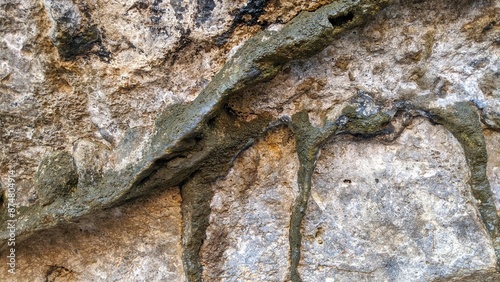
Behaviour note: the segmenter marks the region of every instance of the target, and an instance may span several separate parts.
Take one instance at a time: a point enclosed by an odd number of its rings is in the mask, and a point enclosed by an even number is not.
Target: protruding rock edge
[[[193,148],[200,149],[197,144],[202,135],[202,128],[217,116],[229,96],[258,83],[270,80],[276,75],[282,65],[292,60],[307,58],[321,51],[331,43],[336,35],[363,23],[395,0],[361,0],[353,1],[343,0],[322,7],[313,12],[302,12],[279,31],[265,30],[247,41],[226,64],[194,101],[188,105],[175,105],[165,110],[156,122],[156,130],[149,145],[142,151],[143,158],[141,162],[129,165],[123,170],[106,172],[100,180],[92,186],[86,187],[79,183],[76,191],[66,198],[57,200],[50,204],[42,207],[39,203],[20,209],[18,231],[18,242],[37,232],[97,211],[115,206],[129,199],[143,195],[156,188],[164,188],[177,185],[194,173],[206,154],[204,147],[201,151],[191,152]],[[183,165],[170,171],[166,178],[150,183],[149,179],[172,160],[184,157]],[[8,237],[7,232],[0,232],[3,248]],[[118,144],[117,151],[128,144]],[[207,151],[218,149],[216,145]]]
[[[369,134],[360,136],[364,138],[372,138],[378,135],[384,135],[393,133],[385,129],[389,123],[375,123],[369,122],[375,117],[382,115],[389,117],[389,121],[393,120],[398,111],[404,111],[407,117],[412,118],[419,116],[425,117],[433,123],[443,125],[457,140],[462,146],[471,175],[469,182],[473,196],[478,202],[477,208],[487,231],[491,238],[497,259],[496,271],[500,273],[500,219],[497,212],[492,191],[486,174],[487,156],[486,145],[479,115],[475,106],[472,102],[457,102],[445,108],[432,107],[428,96],[422,96],[409,101],[400,101],[396,104],[394,109],[387,112],[378,112],[374,114],[360,119],[366,121],[354,123],[356,128],[349,128],[348,124],[353,120],[343,114],[334,121],[327,121],[323,128],[312,127],[307,112],[301,112],[294,115],[289,125],[295,134],[297,154],[300,162],[300,167],[298,173],[298,180],[299,194],[295,201],[292,211],[289,235],[290,245],[290,280],[294,282],[302,281],[298,269],[300,261],[301,243],[302,237],[301,232],[302,222],[306,212],[311,190],[312,178],[318,154],[325,142],[334,135],[341,134],[348,134],[360,137],[359,132]],[[343,112],[349,111],[352,106],[347,105]],[[396,139],[402,132],[403,128],[398,132]],[[391,137],[391,141],[395,139]]]
[[[457,102],[449,107],[445,108],[428,108],[428,102],[417,101],[415,105],[428,113],[428,118],[432,121],[442,125],[456,138],[463,148],[464,152],[471,176],[470,175],[469,184],[471,188],[472,194],[477,201],[477,207],[483,223],[491,238],[497,259],[497,272],[500,272],[500,219],[497,213],[497,208],[495,204],[494,195],[489,182],[486,171],[488,159],[486,144],[478,110],[472,102]]]

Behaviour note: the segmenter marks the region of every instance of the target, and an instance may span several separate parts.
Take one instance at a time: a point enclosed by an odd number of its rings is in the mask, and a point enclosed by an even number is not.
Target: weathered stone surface
[[[500,130],[500,105],[499,98],[495,98],[497,99],[492,99],[486,103],[483,107],[482,112],[483,121],[488,127],[496,130]]]
[[[495,196],[495,200],[497,207],[500,207],[500,135],[498,132],[490,131],[485,131],[485,137],[488,153],[488,160],[487,173],[489,181]]]
[[[0,174],[4,208],[8,168],[16,169],[18,216],[19,281],[85,280],[252,281],[350,281],[354,280],[423,281],[498,281],[500,246],[498,151],[499,141],[500,0],[391,1],[379,0],[333,1],[211,1],[29,1],[7,0],[0,3],[0,141],[1,145]],[[44,166],[60,154],[68,166]],[[46,170],[50,175],[41,187],[35,181]],[[0,237],[6,239],[9,233],[2,227]],[[13,278],[2,271],[0,281]],[[154,226],[151,235],[148,230],[141,222]]]
[[[156,195],[140,200],[125,206],[114,208],[87,218],[82,219],[66,226],[45,231],[35,238],[18,245],[17,253],[18,257],[16,275],[10,277],[3,266],[0,276],[5,281],[114,281],[118,280],[137,281],[183,281],[183,267],[181,259],[181,220],[180,205],[181,199],[178,187]]]
[[[295,143],[290,131],[286,129],[280,129],[271,133],[239,156],[230,172],[225,178],[218,181],[213,185],[214,194],[211,204],[210,224],[207,230],[207,237],[201,251],[201,255],[204,269],[203,274],[204,281],[285,281],[289,267],[288,257],[289,245],[288,240],[290,224],[291,206],[297,191],[296,177],[298,169],[298,160],[295,153]]]
[[[72,156],[64,152],[60,152],[49,156],[42,161],[35,176],[35,182],[36,192],[40,202],[43,205],[51,204],[55,199],[66,198],[71,192],[75,190],[79,180],[79,175]]]
[[[105,171],[109,170],[113,165],[112,161],[110,158],[110,151],[104,144],[100,144],[90,140],[82,139],[75,142],[73,149],[73,156],[80,182],[85,184],[81,186],[88,186],[95,185],[103,175]]]
[[[490,239],[483,225],[467,183],[470,176],[460,145],[443,126],[434,126],[422,119],[416,119],[396,141],[387,144],[349,138],[341,138],[328,144],[322,149],[313,178],[312,196],[304,221],[302,256],[299,269],[304,281],[346,281],[354,279],[362,281],[408,281],[412,280],[425,281],[483,270],[494,271],[496,260]]]
[[[147,141],[141,142],[140,157],[134,162],[126,164],[125,168],[107,171],[98,182],[92,183],[79,182],[77,192],[70,199],[70,206],[67,202],[47,208],[36,205],[27,207],[20,215],[23,223],[17,228],[23,239],[37,230],[49,228],[59,222],[85,215],[93,211],[119,204],[126,200],[143,194],[162,186],[176,186],[198,169],[205,156],[218,149],[219,144],[204,146],[203,137],[210,129],[210,124],[224,109],[227,98],[260,82],[266,81],[274,77],[282,65],[294,59],[307,58],[323,50],[336,36],[344,31],[364,23],[392,1],[388,0],[378,1],[361,0],[355,2],[341,1],[326,5],[313,12],[303,12],[278,30],[269,29],[248,40],[242,45],[192,103],[185,105],[178,104],[165,109],[160,117],[155,121],[154,131]],[[63,30],[76,28],[79,24],[79,17],[74,11],[77,7],[61,7],[57,6],[54,13],[58,14],[68,10],[72,16],[66,20],[71,21],[70,27],[63,26]],[[173,171],[165,172],[165,163],[174,160],[182,159],[182,165],[174,165]],[[110,143],[116,139],[100,126],[99,132],[105,134],[101,137]],[[123,146],[129,147],[126,139],[117,145],[117,153]],[[106,96],[97,91],[97,101]],[[118,161],[129,156],[114,155]],[[7,238],[6,232],[0,232],[0,237]],[[163,174],[168,174],[169,179],[164,179]],[[241,140],[242,146],[249,141]],[[67,19],[56,14],[56,18]],[[162,179],[162,184],[158,183],[157,178]],[[211,134],[221,134],[214,130]],[[96,116],[101,121],[103,117]],[[108,190],[111,185],[114,189]],[[346,13],[349,17],[344,19]],[[226,137],[231,140],[235,138]]]

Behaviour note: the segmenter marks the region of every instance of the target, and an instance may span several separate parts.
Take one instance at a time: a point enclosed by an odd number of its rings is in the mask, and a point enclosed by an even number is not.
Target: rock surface
[[[211,1],[90,1],[86,0],[34,1],[5,0],[0,5],[0,90],[0,181],[2,210],[1,257],[7,257],[9,185],[9,170],[15,170],[17,274],[11,275],[4,266],[0,274],[1,281],[353,281],[497,281],[500,262],[500,90],[500,0],[349,1]]]
[[[125,206],[117,207],[91,217],[81,219],[69,225],[42,232],[36,237],[19,245],[17,251],[19,255],[17,273],[14,277],[3,274],[3,281],[53,281],[115,281],[123,279],[130,281],[183,281],[183,266],[181,258],[181,214],[180,205],[181,199],[179,189],[174,188],[154,196],[140,200]]]
[[[289,248],[289,234],[291,210],[294,197],[297,193],[296,177],[299,164],[295,152],[295,143],[289,130],[282,129],[266,136],[260,141],[240,155],[226,178],[214,184],[214,196],[211,203],[210,225],[207,229],[207,236],[201,252],[204,270],[203,275],[204,281],[232,281],[236,279],[247,281],[284,281],[290,266],[287,255]]]
[[[441,126],[433,126],[427,121],[419,119],[413,122],[396,141],[386,144],[363,140],[336,140],[323,147],[314,175],[311,201],[305,215],[302,247],[303,257],[300,266],[304,281],[347,281],[353,279],[361,281],[413,281],[417,276],[419,281],[431,281],[437,278],[453,276],[479,270],[494,270],[496,261],[489,236],[477,220],[479,215],[468,185],[468,168],[460,146],[456,139]]]

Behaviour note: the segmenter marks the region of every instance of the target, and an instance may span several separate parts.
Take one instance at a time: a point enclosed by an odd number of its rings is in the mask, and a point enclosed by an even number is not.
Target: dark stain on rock
[[[258,20],[261,15],[265,13],[265,8],[269,1],[267,0],[250,0],[235,16],[232,24],[230,28],[225,32],[214,40],[218,46],[224,45],[237,27],[242,24],[245,25],[250,26],[258,24]],[[266,27],[269,23],[261,23],[261,27]]]
[[[91,50],[94,45],[101,43],[101,39],[99,29],[95,26],[91,26],[76,34],[64,33],[57,36],[53,42],[57,48],[60,55],[63,59],[68,60],[75,58],[76,56],[83,55],[87,53]]]
[[[161,7],[163,0],[154,0],[152,4],[149,6],[149,10],[151,25],[149,28],[151,32],[152,33],[156,35],[164,35],[169,36],[171,35],[164,24],[162,24],[162,18],[166,11],[166,9]]]
[[[77,186],[79,177],[78,176],[76,166],[71,155],[65,152],[57,152],[43,159],[35,175],[35,189],[42,205],[49,205],[57,199],[66,197]]]
[[[496,21],[492,21],[490,22],[483,28],[482,32],[487,32],[493,29],[496,24],[497,24]]]
[[[110,62],[111,54],[102,43],[102,40],[105,36],[96,24],[92,23],[90,8],[85,4],[80,3],[77,5],[70,1],[56,2],[48,2],[44,3],[49,15],[54,22],[53,29],[50,38],[53,44],[57,49],[60,56],[63,60],[72,60],[79,56],[90,54],[95,54],[103,61]]]
[[[5,196],[4,195],[5,190],[2,187],[1,182],[0,185],[0,206],[3,207],[4,205],[5,200],[4,199]]]
[[[96,50],[95,55],[97,55],[101,61],[108,63],[110,63],[110,62],[112,58],[111,55],[113,54],[101,43],[103,42],[99,42],[99,46],[97,52]]]
[[[351,12],[347,12],[346,14],[337,15],[328,17],[329,22],[331,23],[333,27],[337,27],[342,26],[353,20],[355,15]]]
[[[160,8],[160,6],[159,6],[162,2],[162,0],[155,0],[152,5],[151,4],[149,11],[150,9],[151,14],[150,19],[153,25],[158,25],[160,22],[162,17],[165,12],[165,9]]]
[[[202,24],[207,22],[210,18],[215,7],[216,6],[214,1],[212,0],[197,0],[197,5],[198,3],[197,10],[197,14],[195,19],[195,23],[198,27]]]
[[[180,27],[180,33],[181,35],[179,39],[176,43],[176,45],[173,52],[171,54],[173,55],[169,58],[170,64],[171,66],[175,64],[179,57],[179,53],[184,49],[190,45],[192,41],[190,37],[191,31],[189,28],[187,29],[182,28],[184,27]]]
[[[252,25],[257,24],[258,18],[266,11],[264,10],[268,3],[268,0],[250,0],[246,6],[241,9],[235,17],[233,21],[235,25],[239,24]]]

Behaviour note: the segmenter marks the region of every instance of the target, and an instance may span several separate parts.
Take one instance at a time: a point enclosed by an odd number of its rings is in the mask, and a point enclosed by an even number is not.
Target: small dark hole
[[[160,168],[166,165],[172,158],[160,158],[156,160],[155,159],[154,166],[154,167],[159,168]]]
[[[378,183],[379,183],[379,179],[375,179],[375,182]]]
[[[224,108],[230,117],[231,116],[237,116],[237,114],[227,103],[226,105],[225,103]]]
[[[349,22],[353,20],[355,15],[351,12],[348,13],[344,15],[334,16],[329,16],[328,19],[331,24],[335,27],[339,27],[344,25]]]
[[[194,139],[196,143],[202,140],[203,140],[203,135],[196,135],[194,138]]]
[[[348,184],[353,182],[349,179],[344,179],[343,181],[344,183],[348,183]]]
[[[494,29],[492,28],[496,25],[496,21],[493,21],[491,22],[483,28],[483,32],[490,31],[488,30]]]
[[[207,122],[208,127],[212,128],[215,127],[216,119],[216,117],[212,117],[214,118],[209,119]]]

